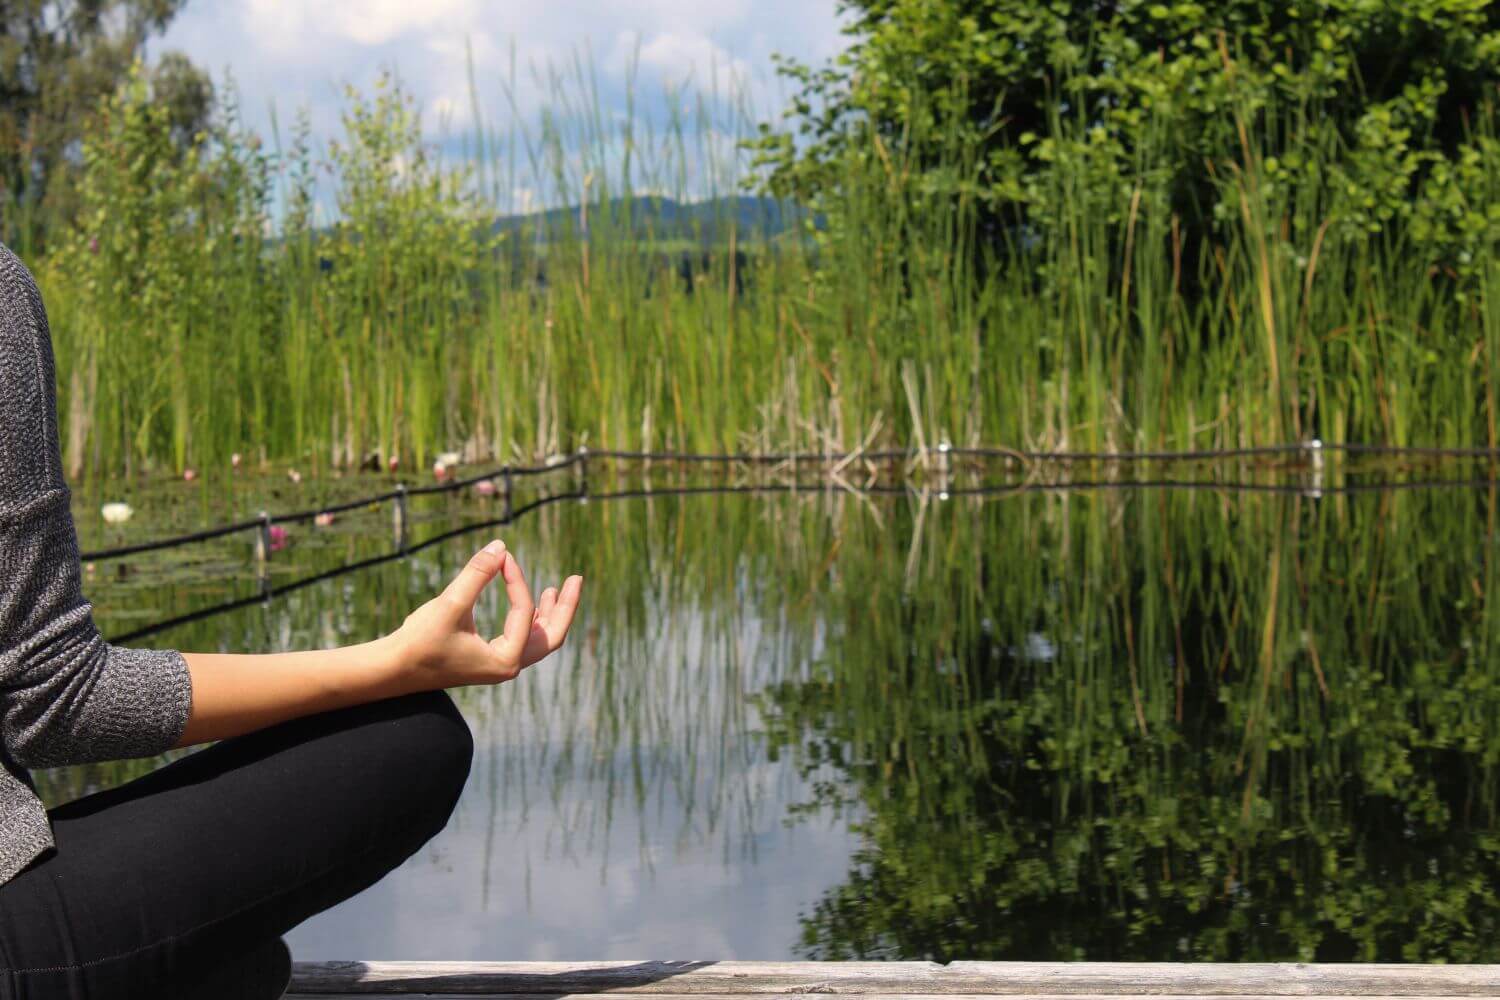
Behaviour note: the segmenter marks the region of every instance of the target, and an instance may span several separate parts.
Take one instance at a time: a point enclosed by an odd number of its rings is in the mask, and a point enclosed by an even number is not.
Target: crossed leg
[[[0,1000],[94,1000],[105,997],[235,997],[223,991],[226,981],[242,982],[245,1000],[276,996],[279,936],[309,917],[367,888],[405,860],[446,825],[468,775],[474,745],[467,725],[446,692],[424,692],[303,717],[214,744],[123,785],[77,799],[50,810],[56,847],[0,888]]]

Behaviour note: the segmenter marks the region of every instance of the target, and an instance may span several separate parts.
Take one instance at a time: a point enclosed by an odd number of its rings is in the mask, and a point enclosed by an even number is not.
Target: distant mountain
[[[798,206],[772,198],[755,196],[735,196],[692,202],[653,196],[639,196],[631,199],[615,198],[602,207],[593,203],[588,206],[588,226],[595,231],[605,221],[600,219],[601,210],[610,224],[623,227],[628,216],[630,228],[642,236],[650,234],[659,239],[687,239],[711,242],[726,236],[731,221],[741,238],[765,238],[779,234],[805,217]],[[548,233],[577,233],[581,220],[579,208],[575,205],[543,212],[499,217],[493,222],[491,232],[537,231],[544,241]]]

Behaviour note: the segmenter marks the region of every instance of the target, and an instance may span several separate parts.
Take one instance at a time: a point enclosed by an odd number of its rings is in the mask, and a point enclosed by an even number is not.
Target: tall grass
[[[1049,448],[1212,448],[1308,439],[1442,445],[1495,444],[1497,270],[1483,259],[1458,272],[1437,270],[1414,236],[1363,231],[1336,163],[1342,140],[1311,107],[1228,107],[1237,141],[1208,155],[1225,210],[1208,234],[1186,235],[1165,165],[1174,154],[1172,121],[1156,121],[1128,156],[1101,139],[1088,120],[1059,101],[1048,130],[1052,166],[1033,180],[1029,213],[1004,233],[979,233],[974,200],[925,197],[903,142],[865,129],[833,170],[838,183],[775,236],[740,225],[728,200],[697,234],[661,224],[656,198],[730,195],[755,182],[748,155],[733,146],[752,132],[753,115],[734,95],[675,92],[661,121],[630,106],[623,118],[605,112],[587,63],[545,77],[550,102],[535,125],[507,100],[515,81],[474,81],[475,128],[458,157],[445,159],[394,79],[347,96],[343,136],[317,151],[303,121],[282,144],[248,133],[230,105],[218,130],[183,157],[138,79],[109,101],[85,147],[84,217],[34,262],[54,321],[66,461],[73,477],[220,465],[233,452],[320,469],[397,456],[409,469],[453,448],[473,459],[543,455],[579,445],[716,450],[750,447],[851,448],[860,443],[990,443]],[[1500,166],[1471,163],[1464,189],[1482,212],[1500,186]],[[949,128],[939,169],[967,177],[977,154]],[[497,231],[490,221],[519,207],[516,191],[561,209]],[[1475,128],[1493,131],[1488,108]]]

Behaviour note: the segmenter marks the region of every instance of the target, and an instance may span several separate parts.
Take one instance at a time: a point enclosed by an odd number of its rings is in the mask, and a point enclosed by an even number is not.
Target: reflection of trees
[[[832,510],[824,499],[695,498],[554,509],[510,534],[537,581],[579,568],[590,578],[589,603],[571,655],[497,700],[490,688],[458,692],[475,727],[503,736],[484,793],[518,812],[555,808],[564,791],[592,781],[605,790],[562,818],[581,853],[627,814],[730,833],[752,828],[757,801],[737,777],[756,764],[754,732],[764,724],[771,753],[792,758],[818,792],[808,810],[852,806],[867,836],[846,881],[806,915],[803,946],[812,956],[1498,960],[1496,757],[1500,752],[1500,676],[1495,657],[1493,497],[1471,491],[1307,500],[1158,493],[1034,495],[930,505],[920,528],[902,499]],[[469,553],[458,543],[269,604],[187,626],[159,640],[188,649],[302,648],[371,638],[441,586]],[[50,803],[145,772],[158,761],[131,761],[37,774]],[[385,547],[384,519],[371,539],[330,539],[328,552],[298,549],[301,573]],[[137,599],[172,613],[189,610],[201,594],[142,590]],[[661,813],[664,792],[682,811]]]
[[[1496,960],[1500,957],[1500,829],[1495,820],[1497,669],[1487,524],[1491,497],[1469,493],[1315,504],[1267,498],[1207,504],[1178,496],[1015,501],[929,529],[925,570],[905,594],[877,547],[852,547],[830,619],[844,622],[807,678],[767,690],[771,745],[809,769],[833,765],[848,780],[822,804],[853,796],[863,806],[865,842],[845,882],[804,917],[803,950],[817,958]]]

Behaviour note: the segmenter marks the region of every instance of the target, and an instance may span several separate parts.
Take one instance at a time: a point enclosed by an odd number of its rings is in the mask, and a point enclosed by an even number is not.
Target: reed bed
[[[1223,210],[1210,226],[1189,231],[1165,164],[1177,155],[1170,121],[1157,122],[1123,164],[1080,114],[1059,103],[1046,136],[1055,152],[1010,223],[980,231],[976,198],[929,198],[916,180],[934,165],[904,161],[901,143],[852,122],[859,139],[831,169],[837,181],[816,204],[784,205],[785,229],[744,218],[737,195],[761,182],[749,148],[756,119],[736,95],[676,91],[667,118],[605,112],[586,64],[546,77],[552,101],[535,126],[504,103],[514,81],[474,81],[475,131],[460,140],[430,133],[393,77],[347,97],[344,135],[316,150],[303,119],[282,138],[251,135],[228,102],[217,130],[182,157],[139,79],[108,102],[84,149],[83,216],[33,260],[53,319],[66,465],[73,478],[222,469],[232,455],[319,472],[377,462],[412,470],[451,449],[472,460],[531,458],[576,448],[848,450],[858,445],[993,444],[1050,449],[1216,448],[1305,440],[1495,447],[1500,270],[1482,251],[1454,263],[1411,226],[1369,230],[1336,166],[1343,139],[1310,107],[1226,107],[1236,141],[1207,152]],[[1485,213],[1500,185],[1497,159],[1466,164],[1457,211]],[[964,177],[976,157],[953,128],[937,168]],[[691,227],[667,221],[661,197],[710,204]],[[527,201],[557,208],[497,227]],[[1485,108],[1473,128],[1488,135],[1494,112]]]

